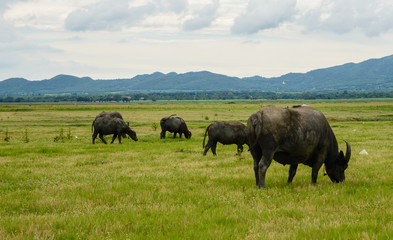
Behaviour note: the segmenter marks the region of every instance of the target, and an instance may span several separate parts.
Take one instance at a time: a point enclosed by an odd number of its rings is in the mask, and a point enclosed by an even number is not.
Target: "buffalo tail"
[[[92,124],[91,132],[92,131],[93,133],[94,129],[93,131],[94,127],[95,119]]]
[[[211,125],[210,125],[206,128],[203,141],[203,149],[205,146],[205,140],[208,130]]]

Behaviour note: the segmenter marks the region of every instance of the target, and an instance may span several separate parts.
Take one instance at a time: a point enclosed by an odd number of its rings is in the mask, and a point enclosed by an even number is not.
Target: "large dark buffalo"
[[[96,118],[93,123],[94,132],[92,136],[92,141],[93,145],[98,134],[100,136],[99,137],[106,145],[107,143],[103,137],[105,135],[113,134],[113,137],[111,143],[113,143],[117,136],[120,144],[121,142],[121,137],[125,135],[126,134],[130,136],[134,141],[137,141],[138,139],[136,135],[135,131],[131,130],[129,126],[121,119],[116,117],[106,116],[102,116]]]
[[[225,145],[233,144],[237,144],[237,151],[239,155],[243,150],[243,145],[246,144],[248,145],[247,133],[247,129],[245,125],[239,122],[221,122],[217,121],[210,124],[206,129],[203,142],[204,151],[203,155],[207,155],[206,154],[210,148],[214,155],[216,155],[216,151],[217,141]],[[209,138],[205,148],[205,140],[207,133]]]
[[[166,131],[172,132],[174,133],[173,138],[175,138],[177,133],[179,134],[179,135],[181,139],[183,133],[188,140],[192,135],[190,131],[189,131],[185,122],[182,118],[178,117],[172,117],[175,115],[170,115],[172,116],[162,118],[160,122],[161,128],[162,129],[160,137],[165,139]]]
[[[348,162],[351,155],[351,149],[349,143],[345,141],[347,148],[345,156],[342,151],[339,152],[337,141],[335,136],[328,122],[322,113],[310,107],[300,107],[292,109],[285,109],[272,106],[268,106],[251,115],[247,123],[247,131],[250,143],[250,150],[254,160],[254,168],[256,183],[259,187],[265,188],[265,174],[273,159],[282,164],[290,164],[289,173],[287,182],[291,183],[296,173],[299,162],[312,167],[312,183],[316,184],[319,169],[325,164],[327,174],[332,182],[342,182],[345,178],[345,170],[348,166]]]

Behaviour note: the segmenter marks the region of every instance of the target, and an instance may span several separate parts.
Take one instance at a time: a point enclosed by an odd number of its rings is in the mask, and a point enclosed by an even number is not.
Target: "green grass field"
[[[240,121],[245,123],[250,115],[266,105],[289,106],[305,102],[207,102],[105,104],[85,105],[0,105],[0,239],[392,239],[393,234],[393,101],[360,102],[309,102],[305,103],[324,113],[331,125],[339,143],[339,147],[345,151],[344,138],[352,145],[352,155],[346,174],[346,182],[334,185],[320,169],[317,185],[311,185],[311,168],[301,164],[292,184],[286,184],[288,167],[273,162],[266,174],[266,190],[259,190],[255,185],[252,158],[246,145],[242,155],[236,156],[236,145],[225,146],[218,143],[216,158],[210,152],[203,158],[202,140],[205,129],[212,121]],[[100,111],[119,111],[137,133],[139,142],[128,139],[105,146],[98,138],[95,145],[91,144],[91,123]],[[184,118],[193,135],[191,139],[173,139],[167,134],[167,139],[160,139],[159,119],[175,113]],[[359,154],[364,148],[369,155]]]

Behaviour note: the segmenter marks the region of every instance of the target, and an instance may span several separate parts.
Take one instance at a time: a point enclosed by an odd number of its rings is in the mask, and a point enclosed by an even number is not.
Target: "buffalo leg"
[[[325,151],[321,151],[320,153],[319,151],[317,158],[312,167],[312,183],[315,184],[316,184],[319,170],[321,167],[324,161],[325,153]]]
[[[177,138],[176,137],[177,132],[174,132],[173,137],[173,138]]]
[[[95,144],[95,140],[98,134],[97,132],[94,132],[92,136],[92,144]]]
[[[259,188],[265,188],[265,178],[266,172],[272,162],[273,152],[267,152],[262,154],[262,157],[258,164],[259,185]]]
[[[213,153],[213,155],[217,156],[216,155],[216,152],[217,142],[214,142],[211,147],[211,149]]]
[[[298,164],[291,164],[289,169],[289,173],[287,181],[287,183],[291,183],[295,175],[297,170]]]
[[[111,143],[112,145],[114,141],[118,135],[117,133],[114,133]],[[120,138],[120,135],[119,136]]]
[[[204,149],[204,151],[203,155],[205,156],[210,148],[211,148],[212,142],[211,144],[210,138],[206,145]]]
[[[161,139],[165,139],[166,131],[164,130],[163,129],[160,135],[160,137]]]
[[[259,178],[258,167],[259,161],[254,160],[254,170],[256,182],[256,185],[259,186]]]
[[[121,144],[121,134],[118,135],[119,144]]]
[[[260,160],[262,156],[262,152],[259,146],[260,145],[255,145],[248,151],[250,151],[254,161],[254,171],[255,175],[256,185],[259,186],[259,182],[258,165]]]
[[[316,184],[319,170],[322,164],[314,164],[312,168],[312,183],[315,184]]]
[[[99,137],[103,142],[103,143],[107,144],[107,143],[103,137],[103,133],[102,135],[100,132]]]

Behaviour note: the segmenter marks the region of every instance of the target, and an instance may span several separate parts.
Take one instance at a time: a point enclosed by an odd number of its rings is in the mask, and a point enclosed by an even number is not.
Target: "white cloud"
[[[219,6],[219,2],[218,0],[214,0],[209,4],[205,6],[201,9],[195,12],[193,17],[185,21],[183,25],[183,30],[190,31],[197,30],[202,28],[209,27],[212,23],[217,17],[217,13]]]
[[[116,5],[112,0],[102,0],[102,1],[78,10],[72,12],[67,18],[65,22],[66,29],[77,31],[96,30],[120,30],[127,26],[132,25],[142,20],[145,15],[150,13],[155,10],[155,6],[150,3],[142,6],[132,7],[130,9],[127,0],[116,1]]]
[[[11,42],[17,40],[19,37],[17,33],[12,26],[7,23],[0,14],[0,43],[9,42]]]
[[[186,0],[155,0],[138,2],[140,1],[118,0],[115,2],[112,0],[101,0],[95,3],[76,10],[69,14],[65,21],[66,29],[76,31],[100,30],[117,31],[127,28],[138,26],[143,26],[143,23],[147,18],[163,12],[166,13],[182,13],[188,5]]]
[[[84,5],[89,4],[97,0],[83,0],[85,1],[69,0],[66,1],[62,0],[24,0],[22,1],[12,1],[7,4],[8,8],[4,14],[4,18],[11,24],[16,27],[29,27],[38,29],[55,30],[60,30],[64,29],[64,21],[68,15],[77,8],[79,8]]]
[[[29,1],[27,0],[2,0],[0,3],[0,12],[1,12],[6,9],[7,9],[10,4],[12,4],[24,1]]]
[[[296,13],[296,0],[282,0],[278,1],[274,0],[250,0],[248,4],[246,12],[241,15],[235,19],[234,24],[231,29],[232,33],[239,34],[253,34],[258,32],[258,31],[277,27],[281,24],[292,19]]]
[[[183,12],[184,11],[188,8],[188,1],[186,0],[157,0],[162,9],[164,9],[170,12],[178,13],[178,14]]]
[[[393,2],[389,0],[332,0],[328,1],[324,1],[318,6],[308,11],[302,16],[299,19],[299,23],[305,26],[308,31],[321,31],[332,32],[338,34],[343,34],[358,30],[369,36],[377,36],[390,30],[393,29],[392,21],[393,23]]]
[[[289,23],[295,26],[300,26],[305,28],[308,33],[320,31],[334,33],[339,35],[357,31],[359,31],[370,37],[377,36],[393,29],[393,2],[390,0],[333,0],[325,1],[293,0],[283,0],[279,1],[271,0],[249,0],[246,11],[235,19],[231,31],[236,34],[254,34],[267,29],[274,29],[285,23]]]
[[[377,36],[393,29],[393,2],[389,0],[282,0],[249,0],[248,3],[242,0],[228,0],[219,2],[219,0],[88,0],[81,1],[75,0],[1,0],[0,5],[0,14],[4,19],[0,20],[0,28],[4,29],[7,24],[16,27],[31,27],[39,29],[54,30],[88,31],[120,31],[131,28],[147,29],[153,26],[171,27],[173,31],[185,30],[185,31],[205,29],[215,31],[219,29],[221,34],[229,31],[235,34],[257,34],[266,30],[276,29],[286,24],[301,27],[308,33],[324,31],[341,35],[354,31],[360,31],[368,36]]]
[[[0,3],[0,43],[14,42],[15,41],[19,39],[20,37],[17,33],[14,28],[9,22],[5,20],[4,15],[4,14],[9,8],[9,4],[18,2],[21,0],[2,0]]]

